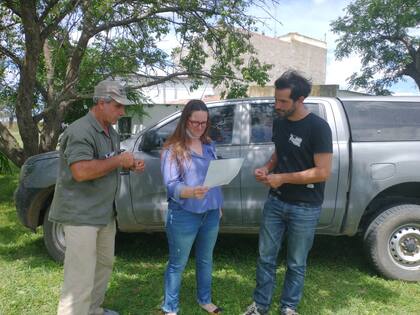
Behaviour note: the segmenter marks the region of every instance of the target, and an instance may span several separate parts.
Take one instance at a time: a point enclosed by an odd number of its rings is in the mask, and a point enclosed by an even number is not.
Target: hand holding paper
[[[233,159],[228,159],[212,160],[210,163],[205,180],[202,186],[213,187],[229,184],[232,180],[239,172],[244,160],[243,158],[231,158]]]

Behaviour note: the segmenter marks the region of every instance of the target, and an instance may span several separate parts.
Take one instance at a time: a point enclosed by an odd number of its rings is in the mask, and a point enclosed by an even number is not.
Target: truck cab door
[[[141,173],[130,172],[130,191],[133,213],[137,224],[141,224],[145,229],[162,226],[166,219],[167,207],[167,202],[166,187],[164,186],[160,167],[160,155],[163,145],[166,140],[174,131],[180,118],[180,113],[178,113],[148,130],[143,136],[143,138],[135,150],[135,154],[137,158],[145,160],[145,171]],[[209,111],[211,124],[209,133],[211,138],[216,142],[216,149],[218,158],[232,158],[240,156],[240,148],[236,133],[240,133],[235,127],[236,104],[231,104],[227,105],[222,103],[215,106],[209,106]],[[226,225],[242,223],[241,219],[240,196],[240,181],[239,177],[232,181],[229,185],[222,187],[224,196],[224,215],[221,224]]]
[[[242,206],[244,214],[244,220],[246,225],[251,226],[259,224],[261,217],[263,206],[268,194],[268,187],[256,181],[254,175],[254,169],[263,166],[269,159],[274,151],[274,144],[271,140],[272,136],[272,130],[273,118],[276,114],[274,108],[274,99],[272,100],[265,100],[251,101],[244,104],[243,119],[246,123],[245,135],[242,155],[245,159],[243,167],[249,171],[241,173],[242,195]],[[335,205],[337,192],[339,157],[337,138],[335,134],[335,128],[334,121],[330,107],[320,102],[304,103],[310,111],[324,119],[329,123],[333,133],[333,157],[332,172],[330,178],[326,184],[323,207],[318,228],[322,229],[331,224],[335,213]]]
[[[135,157],[139,159],[144,159],[145,163],[145,171],[141,173],[130,172],[130,193],[134,216],[137,223],[142,225],[153,226],[161,226],[166,219],[167,207],[166,189],[163,183],[160,167],[160,155],[163,144],[169,136],[173,133],[180,118],[180,114],[176,114],[169,119],[158,124],[154,127],[145,132],[140,143],[136,146]]]

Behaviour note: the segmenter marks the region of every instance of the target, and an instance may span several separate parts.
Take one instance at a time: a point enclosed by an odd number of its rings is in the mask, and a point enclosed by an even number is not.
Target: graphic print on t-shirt
[[[302,140],[303,139],[291,133],[289,138],[289,142],[298,147],[301,147]]]

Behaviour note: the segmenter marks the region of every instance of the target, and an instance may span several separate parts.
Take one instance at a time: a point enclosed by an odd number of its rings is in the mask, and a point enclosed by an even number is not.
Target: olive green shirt
[[[60,144],[60,160],[59,171],[49,217],[51,221],[69,225],[82,225],[103,226],[108,224],[112,219],[114,215],[114,202],[118,187],[119,175],[119,170],[115,169],[104,176],[91,180],[80,182],[74,180],[69,166],[75,162],[108,158],[118,152],[119,148],[119,137],[116,131],[111,127],[109,129],[109,137],[105,132],[103,128],[90,111],[88,114],[71,124],[64,132]]]

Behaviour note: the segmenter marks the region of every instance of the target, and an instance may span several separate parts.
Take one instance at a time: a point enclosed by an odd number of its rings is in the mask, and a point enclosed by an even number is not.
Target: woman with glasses
[[[168,139],[164,145],[161,157],[161,168],[163,179],[167,189],[168,207],[166,230],[169,248],[169,261],[165,272],[164,295],[164,300],[161,308],[164,314],[176,315],[179,310],[179,295],[182,273],[187,263],[192,246],[195,244],[197,299],[198,305],[210,314],[220,314],[222,310],[212,303],[211,292],[213,251],[218,233],[223,199],[220,187],[210,188],[203,186],[210,161],[216,159],[215,147],[208,135],[209,129],[209,113],[205,103],[200,100],[190,100],[183,110],[179,121],[174,133]]]

